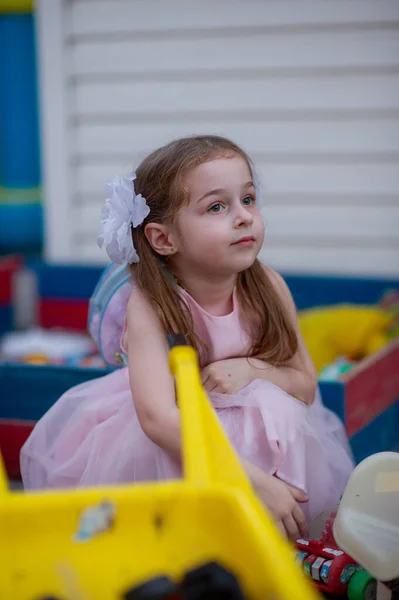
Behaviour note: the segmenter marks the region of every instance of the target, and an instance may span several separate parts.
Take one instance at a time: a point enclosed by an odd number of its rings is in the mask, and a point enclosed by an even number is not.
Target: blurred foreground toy
[[[340,547],[350,554],[378,580],[377,589],[377,600],[399,600],[399,452],[383,452],[371,456],[360,463],[352,474],[342,498],[334,524],[334,535]]]
[[[229,600],[318,600],[317,592],[295,563],[291,547],[281,536],[274,522],[259,501],[202,388],[196,352],[190,347],[179,345],[170,351],[170,368],[175,377],[177,397],[181,413],[184,479],[175,481],[28,493],[9,492],[0,461],[0,598],[18,600],[42,600],[50,598],[62,600],[91,599],[124,600],[146,599]]]

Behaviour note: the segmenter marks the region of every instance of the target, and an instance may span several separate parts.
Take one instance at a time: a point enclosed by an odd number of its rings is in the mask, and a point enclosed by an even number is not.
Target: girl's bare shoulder
[[[159,318],[153,306],[147,297],[139,288],[135,287],[130,295],[127,307],[127,324],[128,330],[137,333],[144,331],[148,334],[161,330],[161,326]]]

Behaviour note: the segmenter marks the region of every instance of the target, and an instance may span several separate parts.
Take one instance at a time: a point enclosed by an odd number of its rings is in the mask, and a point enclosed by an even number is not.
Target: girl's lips
[[[240,246],[245,246],[249,247],[253,245],[255,243],[255,239],[253,237],[249,236],[242,238],[236,242],[231,245]]]

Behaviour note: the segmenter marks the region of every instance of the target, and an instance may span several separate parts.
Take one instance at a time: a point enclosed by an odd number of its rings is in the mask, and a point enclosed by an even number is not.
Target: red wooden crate
[[[21,267],[22,263],[22,257],[18,256],[8,256],[0,258],[0,306],[6,306],[11,304],[12,300],[12,279],[16,271]]]

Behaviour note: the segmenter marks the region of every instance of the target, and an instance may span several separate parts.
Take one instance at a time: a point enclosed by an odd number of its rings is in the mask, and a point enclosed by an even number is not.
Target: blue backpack
[[[109,367],[116,368],[126,364],[126,359],[121,351],[121,339],[124,329],[127,306],[130,295],[134,286],[134,282],[127,264],[120,265],[112,262],[105,270],[96,286],[89,303],[88,329],[103,359]]]

